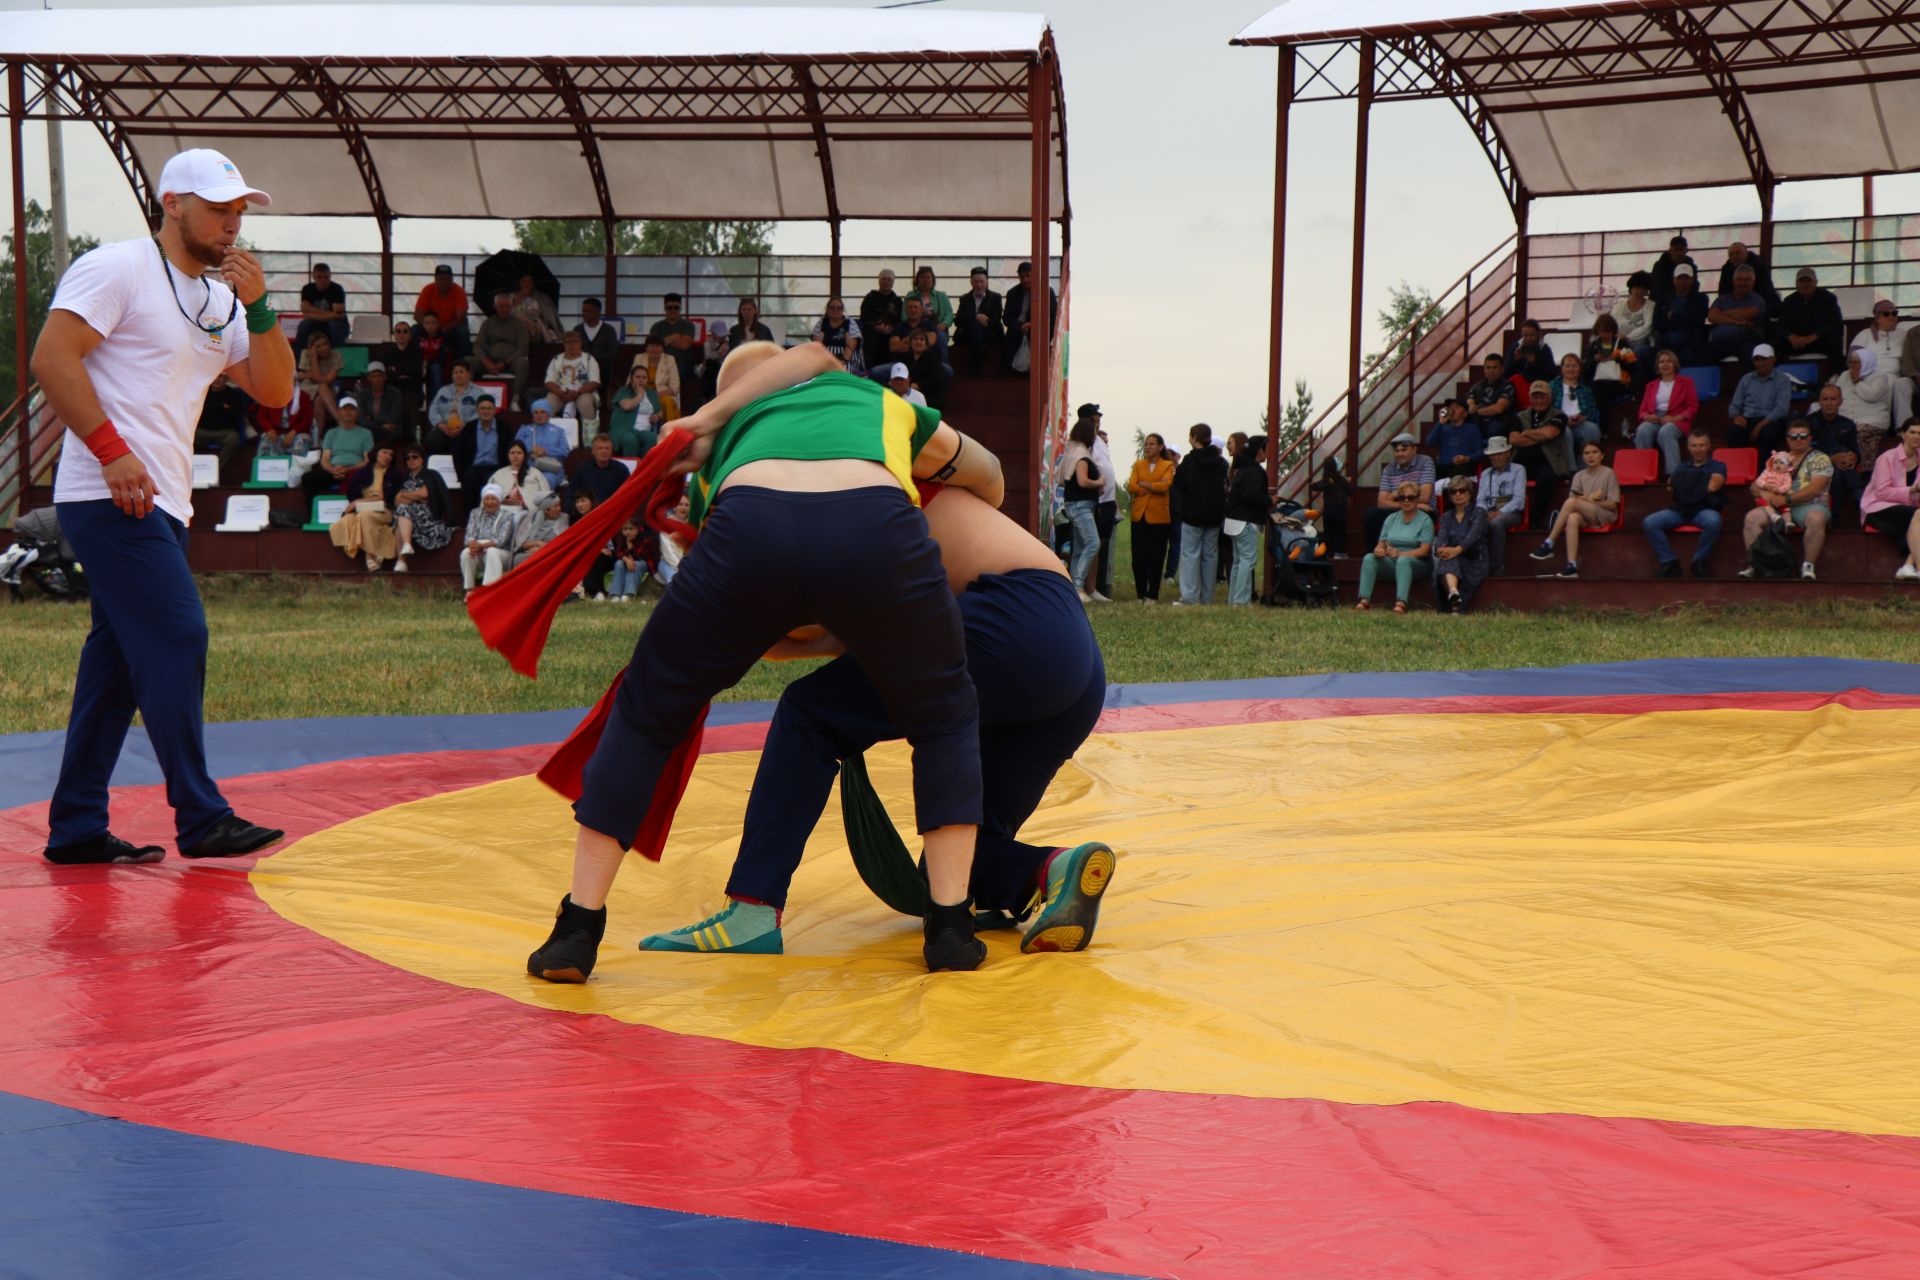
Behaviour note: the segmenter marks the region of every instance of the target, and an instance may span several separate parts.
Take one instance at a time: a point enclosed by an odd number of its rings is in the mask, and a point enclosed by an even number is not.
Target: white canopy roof
[[[1920,116],[1920,17],[1876,0],[1662,0],[1508,8],[1465,0],[1288,0],[1243,30],[1235,43],[1327,47],[1373,36],[1377,49],[1376,101],[1450,97],[1474,121],[1491,153],[1504,153],[1527,194],[1550,195],[1661,189],[1911,171],[1920,167],[1920,135],[1905,125]],[[1303,50],[1302,99],[1353,96],[1354,60]]]
[[[1024,219],[1031,215],[1030,69],[1044,61],[1053,90],[1053,215],[1065,216],[1064,114],[1049,28],[1041,15],[911,9],[906,11],[401,4],[0,12],[0,58],[26,63],[33,115],[43,114],[41,86],[52,71],[65,114],[95,120],[139,188],[180,148],[217,147],[274,198],[273,213],[523,218]]]

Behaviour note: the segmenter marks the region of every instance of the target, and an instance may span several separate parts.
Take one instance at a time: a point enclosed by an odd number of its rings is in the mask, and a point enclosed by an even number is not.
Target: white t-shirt
[[[1102,476],[1100,502],[1117,502],[1117,485],[1110,452],[1106,441],[1097,435],[1091,450],[1091,455]]]
[[[584,353],[577,357],[570,359],[564,355],[555,356],[548,366],[545,381],[559,386],[562,391],[577,391],[588,383],[599,383],[600,373],[597,362],[594,358]]]
[[[244,314],[229,288],[211,268],[197,280],[178,273],[149,238],[100,246],[75,261],[58,285],[51,307],[73,313],[104,338],[83,361],[106,417],[153,478],[156,506],[185,524],[191,521],[193,437],[208,388],[220,371],[247,360],[250,349]],[[54,491],[56,503],[110,499],[100,465],[80,438],[70,432],[62,450]],[[201,331],[215,325],[225,325],[218,335]],[[202,330],[197,330],[187,317],[198,318]]]

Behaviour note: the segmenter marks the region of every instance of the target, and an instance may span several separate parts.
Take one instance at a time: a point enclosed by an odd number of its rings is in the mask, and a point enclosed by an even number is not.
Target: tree
[[[596,220],[537,219],[513,222],[515,243],[520,250],[545,255],[604,255],[606,248],[604,224]],[[621,254],[631,255],[640,253],[640,223],[630,220],[615,223],[615,252]]]
[[[1283,408],[1278,436],[1269,443],[1273,456],[1284,457],[1287,450],[1307,435],[1314,408],[1314,396],[1305,378],[1296,378],[1291,399]]]
[[[27,204],[27,233],[26,258],[28,265],[29,301],[27,314],[29,351],[36,340],[54,292],[53,243],[50,213],[33,200]],[[21,390],[16,363],[14,284],[17,259],[11,233],[0,240],[5,250],[5,261],[0,263],[0,409],[12,403]],[[98,246],[99,240],[88,236],[69,236],[69,262]]]
[[[1383,339],[1393,344],[1389,357],[1366,380],[1368,390],[1389,373],[1395,364],[1409,352],[1414,341],[1434,328],[1442,318],[1428,290],[1414,288],[1403,280],[1391,289],[1388,306],[1377,313],[1376,322]],[[1361,363],[1364,370],[1380,357],[1380,353],[1370,351]]]
[[[771,253],[771,222],[659,221],[622,220],[615,224],[615,253],[628,256],[753,256]],[[585,219],[536,219],[514,221],[515,244],[523,251],[555,255],[603,255],[606,251],[605,227],[600,221]]]

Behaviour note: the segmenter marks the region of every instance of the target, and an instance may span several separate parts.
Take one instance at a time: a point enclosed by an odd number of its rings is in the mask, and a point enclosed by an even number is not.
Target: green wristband
[[[263,294],[261,298],[246,306],[246,323],[249,334],[263,334],[277,328],[279,324],[279,313],[267,302],[267,297]]]

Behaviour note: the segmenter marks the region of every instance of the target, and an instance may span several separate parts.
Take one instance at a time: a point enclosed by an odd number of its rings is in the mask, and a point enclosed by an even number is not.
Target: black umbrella
[[[516,294],[522,276],[532,274],[537,292],[544,293],[557,309],[559,298],[559,283],[539,254],[518,250],[500,250],[484,260],[474,269],[473,290],[472,296],[482,314],[492,315],[492,298],[499,293]]]

